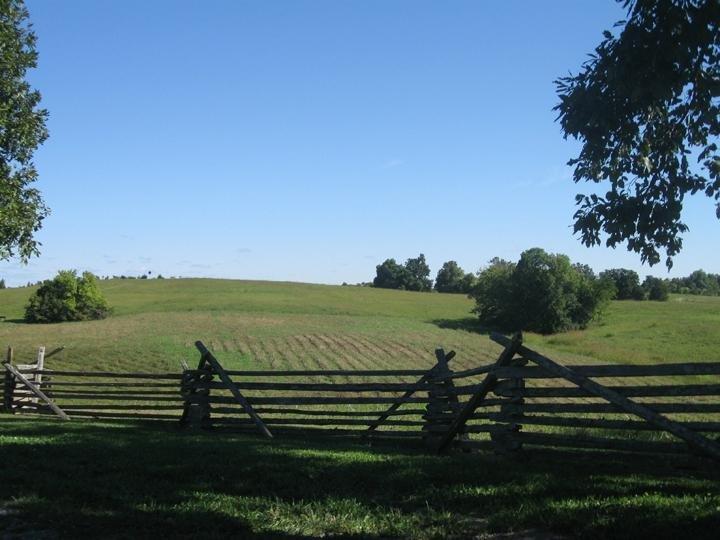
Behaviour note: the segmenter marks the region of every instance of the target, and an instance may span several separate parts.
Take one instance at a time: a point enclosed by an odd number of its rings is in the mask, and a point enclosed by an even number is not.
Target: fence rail
[[[455,372],[450,367],[455,353],[436,350],[436,363],[431,369],[357,370],[227,370],[201,342],[196,343],[200,356],[197,368],[175,373],[140,373],[46,369],[40,351],[35,363],[13,364],[12,349],[8,353],[2,388],[2,401],[5,411],[81,418],[179,421],[188,428],[228,428],[258,432],[269,438],[280,433],[294,433],[423,440],[427,447],[440,452],[455,448],[491,448],[502,453],[540,446],[566,448],[652,452],[697,452],[720,459],[720,447],[715,439],[720,430],[720,361],[647,365],[611,364],[563,366],[522,345],[522,337],[491,336],[504,348],[495,363]]]

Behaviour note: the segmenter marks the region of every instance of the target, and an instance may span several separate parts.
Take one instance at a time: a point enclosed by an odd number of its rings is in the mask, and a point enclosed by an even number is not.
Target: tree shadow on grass
[[[301,538],[326,533],[338,538],[472,536],[495,530],[534,527],[561,533],[599,537],[676,536],[712,537],[720,523],[716,500],[707,497],[720,487],[720,473],[703,462],[692,462],[695,469],[678,469],[679,461],[604,453],[532,451],[512,459],[485,453],[439,457],[402,446],[371,447],[355,442],[288,437],[267,441],[247,434],[179,432],[176,428],[83,423],[0,421],[0,452],[3,457],[0,490],[0,530],[26,527],[31,532],[50,531],[60,537],[194,537]]]
[[[459,319],[437,319],[429,321],[432,324],[444,329],[460,330],[485,335],[487,335],[496,330],[482,325],[477,317],[466,317]]]
[[[5,323],[24,324],[29,324],[22,318],[13,318],[7,319],[9,318],[3,318],[5,319],[0,319],[0,323]]]

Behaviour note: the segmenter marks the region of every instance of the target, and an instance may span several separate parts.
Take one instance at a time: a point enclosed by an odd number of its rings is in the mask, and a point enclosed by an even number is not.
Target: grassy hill
[[[196,537],[291,538],[333,534],[345,538],[449,538],[484,537],[494,532],[531,529],[526,538],[550,532],[593,538],[682,537],[713,538],[720,523],[720,479],[716,466],[686,458],[634,456],[590,451],[577,453],[534,450],[514,459],[483,453],[439,457],[406,446],[369,448],[359,441],[304,440],[290,437],[267,441],[243,434],[179,432],[174,426],[73,421],[66,423],[17,416],[0,418],[0,450],[4,459],[0,483],[0,531],[14,537]],[[32,358],[38,345],[67,347],[65,353],[52,358],[48,367],[178,372],[183,359],[192,365],[199,357],[192,343],[201,338],[227,367],[304,368],[431,367],[435,346],[458,351],[455,367],[471,367],[494,361],[500,349],[479,331],[470,311],[473,303],[464,296],[302,284],[199,279],[177,280],[112,280],[101,283],[115,314],[103,321],[28,326],[20,320],[31,289],[0,290],[0,345],[13,345],[20,360]],[[720,360],[720,298],[673,296],[669,302],[613,302],[604,320],[585,331],[546,336],[526,335],[527,343],[562,361],[644,362]]]
[[[18,358],[31,358],[37,345],[66,347],[65,355],[55,358],[53,366],[113,369],[177,370],[182,359],[192,363],[197,356],[192,343],[200,338],[230,367],[321,367],[429,367],[433,362],[433,350],[438,346],[458,351],[456,366],[469,367],[493,360],[499,349],[478,330],[471,312],[473,302],[463,295],[433,294],[367,288],[273,282],[203,279],[102,281],[102,288],[115,312],[104,321],[37,325],[22,323],[23,308],[33,289],[25,288],[0,290],[0,312],[7,320],[0,323],[0,346],[13,345]],[[720,353],[720,297],[672,296],[670,302],[614,302],[603,320],[586,330],[549,336],[527,335],[527,343],[570,363],[588,357],[607,362],[644,362],[717,360]]]

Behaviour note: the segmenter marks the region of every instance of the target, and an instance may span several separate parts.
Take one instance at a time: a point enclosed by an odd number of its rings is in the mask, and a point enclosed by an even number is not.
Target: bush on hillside
[[[60,271],[54,279],[44,281],[30,299],[25,312],[25,321],[31,323],[45,323],[99,319],[103,319],[109,315],[110,309],[98,286],[98,278],[90,272],[84,272],[79,278],[76,271]]]
[[[649,300],[660,301],[667,301],[669,298],[669,292],[670,288],[668,283],[665,280],[651,276],[647,276],[642,286]]]
[[[591,320],[599,315],[603,307],[609,302],[614,290],[612,283],[606,279],[598,279],[581,268],[574,267],[567,256],[560,254],[549,254],[538,247],[523,252],[517,264],[500,259],[493,259],[488,267],[479,273],[477,283],[470,296],[476,300],[475,311],[484,325],[508,331],[527,330],[547,334],[577,328],[584,328]]]

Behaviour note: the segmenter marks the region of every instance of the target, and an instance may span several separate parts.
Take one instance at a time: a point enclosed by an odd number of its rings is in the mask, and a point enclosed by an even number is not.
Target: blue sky
[[[372,280],[375,266],[389,256],[401,261],[425,252],[434,274],[444,261],[454,259],[467,270],[476,270],[494,256],[516,259],[523,250],[537,245],[601,269],[620,266],[666,276],[664,265],[649,269],[624,249],[584,248],[571,233],[574,195],[585,188],[572,183],[566,161],[577,153],[578,144],[563,139],[552,108],[557,101],[552,80],[577,69],[601,38],[601,32],[623,17],[622,7],[610,0],[537,2],[423,1],[99,1],[57,2],[34,0],[27,2],[38,38],[39,66],[30,76],[50,114],[50,138],[36,155],[42,193],[53,212],[39,234],[43,255],[24,266],[14,261],[0,263],[0,275],[13,285],[46,278],[62,268],[88,269],[99,274],[157,274],[340,283]],[[685,246],[670,275],[684,275],[697,268],[720,273],[720,256],[715,249],[718,227],[711,200],[699,196],[687,201]]]

